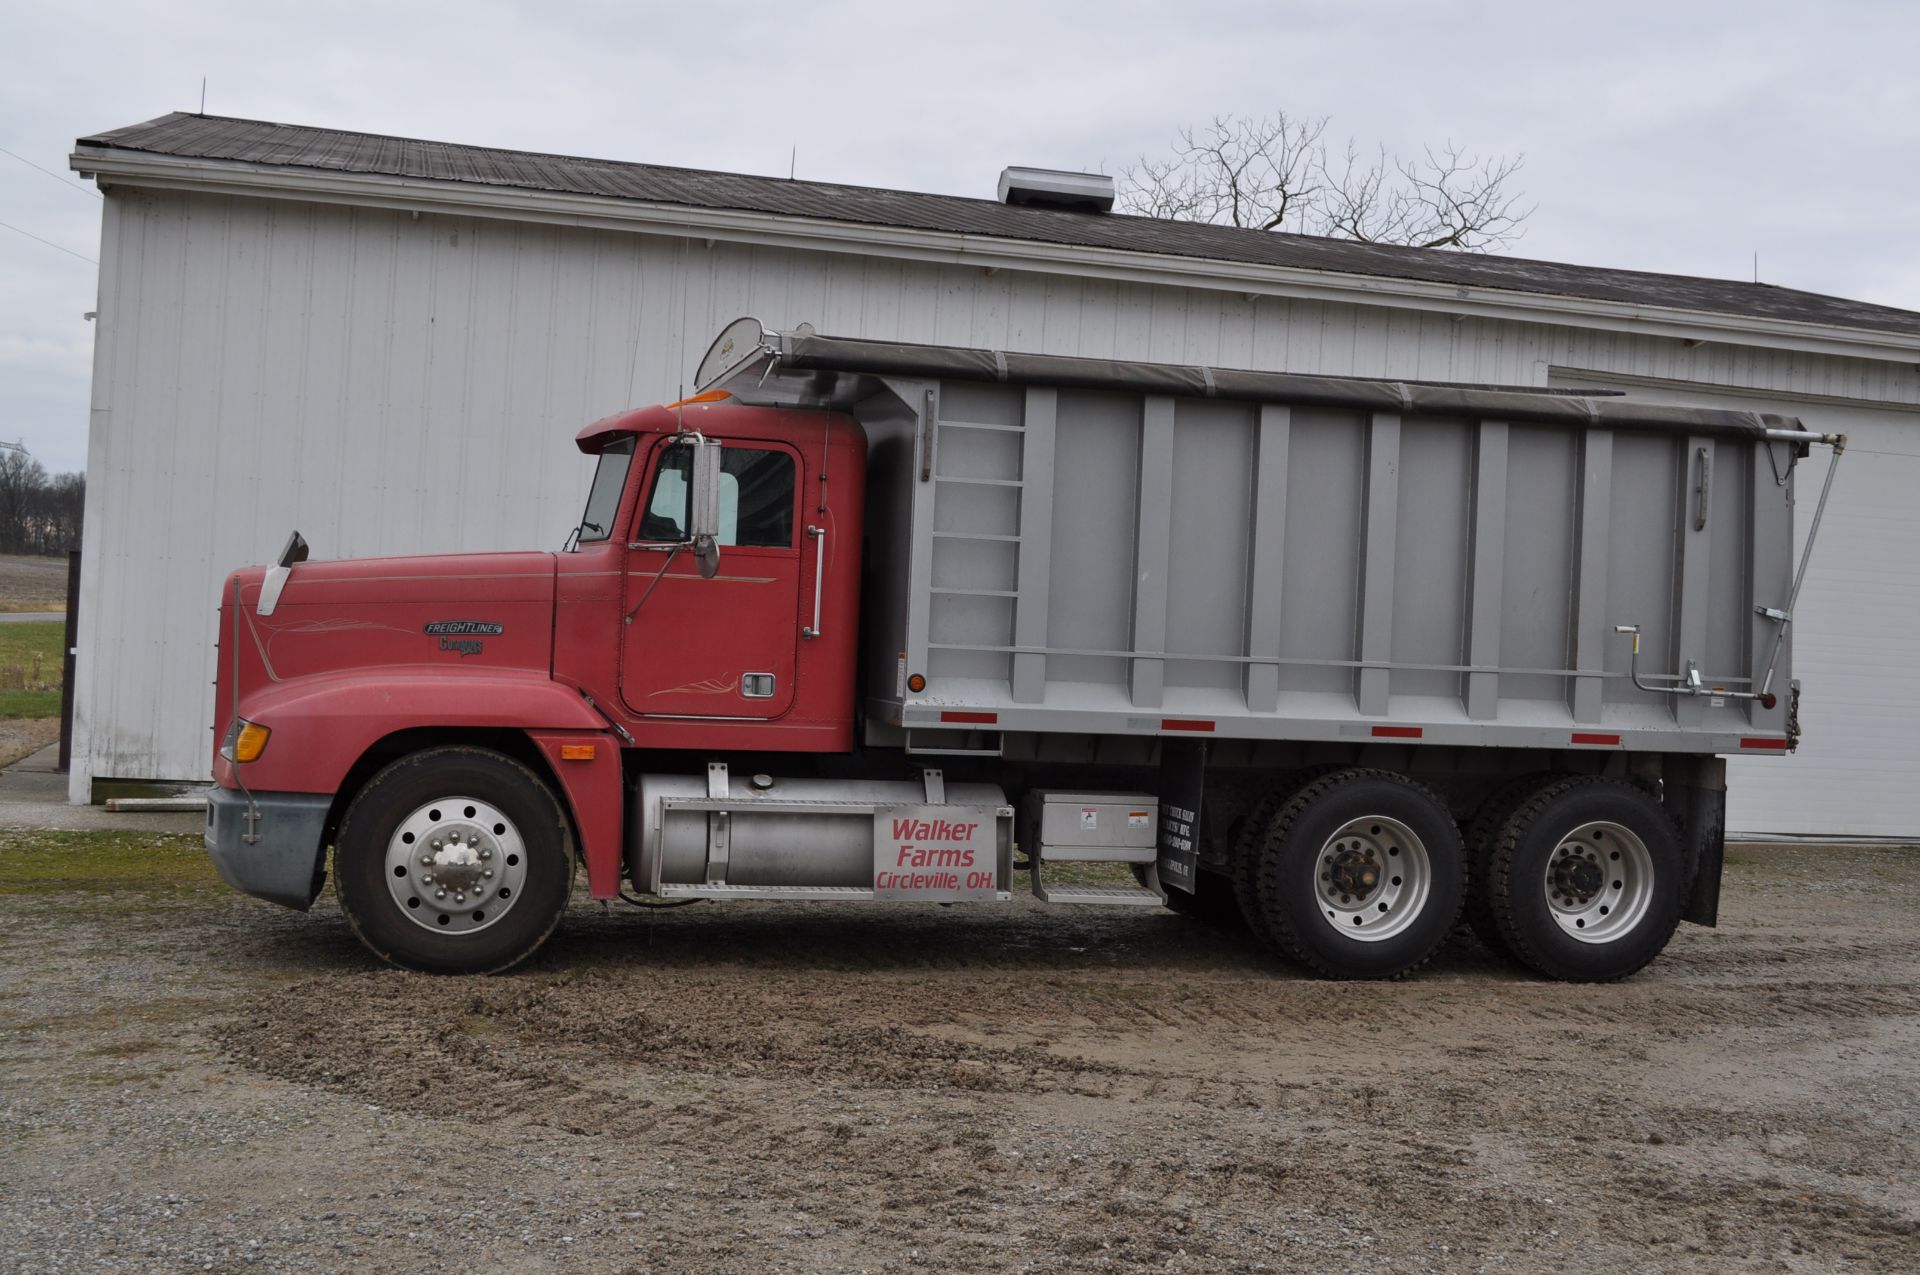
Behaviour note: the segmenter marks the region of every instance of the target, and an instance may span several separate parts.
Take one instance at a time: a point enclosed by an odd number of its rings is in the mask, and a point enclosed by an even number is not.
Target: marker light
[[[907,686],[910,691],[916,693],[924,691],[927,683],[923,675],[917,673],[910,676],[907,680]]]
[[[674,408],[723,401],[732,397],[731,392],[724,389],[714,389],[665,404],[666,408]]]

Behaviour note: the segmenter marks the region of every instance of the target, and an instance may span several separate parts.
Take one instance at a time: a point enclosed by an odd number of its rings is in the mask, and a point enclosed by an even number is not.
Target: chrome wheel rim
[[[495,924],[519,902],[527,875],[526,848],[514,822],[495,806],[477,798],[455,795],[424,803],[402,820],[390,838],[385,858],[385,879],[399,913],[424,929],[438,933],[473,933]]]
[[[1430,858],[1422,840],[1403,822],[1380,816],[1365,816],[1347,822],[1324,843],[1315,862],[1315,894],[1321,920],[1347,938],[1365,942],[1380,942],[1400,934],[1417,920],[1432,893],[1433,873]]]
[[[1558,928],[1581,943],[1600,944],[1614,941],[1634,929],[1647,914],[1655,888],[1652,858],[1644,842],[1629,829],[1614,822],[1598,821],[1579,825],[1564,836],[1549,857],[1542,881],[1550,912]]]

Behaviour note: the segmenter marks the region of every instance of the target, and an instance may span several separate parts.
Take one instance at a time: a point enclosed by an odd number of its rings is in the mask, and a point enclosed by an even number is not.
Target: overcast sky
[[[832,3],[721,5],[496,0],[218,4],[8,0],[0,14],[0,172],[0,282],[0,440],[21,438],[51,472],[84,467],[96,266],[100,200],[66,168],[75,137],[197,106],[204,74],[209,113],[515,148],[784,176],[793,146],[802,178],[991,197],[1004,164],[1114,169],[1166,147],[1177,126],[1225,113],[1331,114],[1330,135],[1405,149],[1448,139],[1489,153],[1526,153],[1519,186],[1538,208],[1510,255],[1744,279],[1763,281],[1920,310],[1920,3],[1845,0],[1811,3],[1476,3],[1412,0],[1237,3]]]

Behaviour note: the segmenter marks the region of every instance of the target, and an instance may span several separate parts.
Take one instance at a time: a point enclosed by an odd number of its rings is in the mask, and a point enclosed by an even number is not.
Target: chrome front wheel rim
[[[476,798],[456,795],[424,803],[402,820],[390,838],[385,857],[385,880],[398,911],[420,927],[437,933],[470,934],[498,923],[520,900],[527,876],[527,850],[514,822],[496,806]]]
[[[1314,886],[1318,913],[1326,924],[1348,938],[1365,942],[1381,942],[1402,933],[1419,918],[1433,890],[1433,868],[1425,844],[1404,822],[1381,816],[1365,816],[1348,821],[1327,840],[1316,857]]]
[[[1599,944],[1614,941],[1635,928],[1647,914],[1652,902],[1655,880],[1652,857],[1643,840],[1618,822],[1598,821],[1581,824],[1562,837],[1547,860],[1543,883],[1549,910],[1558,928],[1582,943]]]

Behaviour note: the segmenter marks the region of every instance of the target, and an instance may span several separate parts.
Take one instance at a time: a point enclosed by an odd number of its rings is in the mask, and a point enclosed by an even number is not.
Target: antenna
[[[1758,254],[1756,249],[1753,254],[1753,283],[1758,284]]]
[[[203,75],[201,89],[199,114],[204,116],[205,112],[207,79]]]
[[[789,179],[790,181],[794,179],[797,162],[797,143],[792,146],[790,153],[790,164]]]

